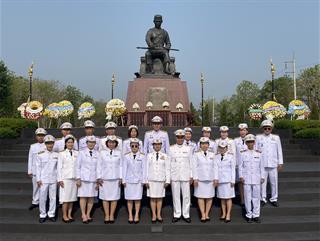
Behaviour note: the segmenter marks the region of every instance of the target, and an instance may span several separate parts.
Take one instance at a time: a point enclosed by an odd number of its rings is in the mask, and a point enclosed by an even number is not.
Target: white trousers
[[[189,181],[172,181],[171,184],[172,191],[173,207],[174,212],[173,216],[176,218],[181,218],[181,213],[184,218],[189,218],[190,216],[190,206],[191,202],[190,197],[190,186]],[[182,213],[181,211],[181,192],[182,194]]]
[[[278,197],[278,171],[276,167],[274,168],[270,168],[266,167],[265,170],[264,183],[262,184],[261,193],[261,198],[264,202],[268,201],[266,200],[267,196],[267,188],[268,176],[271,187],[271,196],[270,201],[273,202],[277,201]]]
[[[32,197],[32,204],[38,205],[39,203],[39,188],[37,182],[36,177],[34,174],[32,177],[33,192]]]
[[[260,190],[261,185],[259,184],[244,184],[244,198],[246,213],[246,217],[251,218],[255,218],[260,216]]]
[[[56,202],[57,184],[55,183],[49,184],[44,182],[40,188],[39,195],[39,202],[40,218],[44,218],[48,216],[47,215],[50,217],[55,217],[56,206]],[[47,197],[49,193],[49,210],[50,211],[46,212],[46,207]]]

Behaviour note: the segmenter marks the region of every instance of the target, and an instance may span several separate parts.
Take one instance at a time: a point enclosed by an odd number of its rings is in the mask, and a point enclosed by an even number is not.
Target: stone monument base
[[[163,126],[185,126],[190,124],[191,119],[189,101],[186,81],[181,80],[180,78],[176,78],[169,75],[149,75],[151,76],[146,75],[141,78],[136,78],[128,83],[128,88],[127,92],[126,105],[128,111],[127,118],[127,124],[130,125],[134,124],[140,126],[147,126],[151,125],[151,120],[153,116],[158,115],[162,117],[164,121]]]

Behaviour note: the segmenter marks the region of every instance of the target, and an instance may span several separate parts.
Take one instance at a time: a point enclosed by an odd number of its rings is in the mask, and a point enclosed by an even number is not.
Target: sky
[[[114,72],[116,77],[115,97],[125,100],[128,82],[134,78],[134,73],[139,71],[140,57],[144,55],[144,50],[137,50],[135,46],[145,46],[145,35],[147,30],[153,26],[153,15],[158,14],[163,15],[163,28],[168,31],[173,48],[179,48],[180,52],[170,52],[176,59],[176,68],[183,80],[187,81],[190,101],[198,105],[201,99],[200,73],[204,74],[205,82],[204,94],[206,98],[214,96],[218,100],[233,94],[237,85],[243,80],[250,80],[262,86],[265,81],[271,78],[269,61],[271,57],[277,69],[276,78],[286,73],[284,61],[291,61],[294,53],[298,73],[304,68],[320,63],[319,56],[319,0],[226,0],[173,1],[166,0],[148,1],[66,0],[1,0],[1,44],[0,55],[9,69],[18,75],[27,76],[27,69],[34,60],[34,78],[57,80],[66,85],[70,84],[75,86],[85,93],[98,100],[109,100],[111,96],[111,77]]]

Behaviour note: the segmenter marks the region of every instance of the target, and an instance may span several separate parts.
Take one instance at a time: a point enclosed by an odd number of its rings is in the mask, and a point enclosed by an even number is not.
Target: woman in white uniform
[[[62,205],[63,219],[62,217],[63,222],[68,223],[73,221],[72,214],[73,202],[77,201],[77,196],[76,173],[76,163],[78,155],[78,151],[74,150],[73,149],[75,141],[75,137],[72,135],[67,135],[65,138],[65,150],[59,153],[57,168],[58,181],[59,187],[60,185],[59,192],[59,201]]]
[[[165,197],[165,189],[170,183],[170,161],[169,157],[165,153],[161,152],[162,143],[161,139],[153,139],[153,146],[154,152],[152,152],[147,155],[146,172],[146,176],[147,196],[150,197],[150,203],[152,214],[152,223],[161,222],[162,224],[163,220],[161,214],[163,197]]]
[[[128,213],[129,215],[128,221],[131,225],[133,223],[137,224],[140,220],[139,216],[144,182],[145,184],[145,169],[146,171],[145,164],[146,160],[145,159],[145,155],[139,151],[139,147],[140,140],[136,138],[130,138],[130,144],[131,152],[124,155],[123,160],[123,182],[125,199],[127,200]],[[133,219],[133,202],[135,206],[135,215]]]
[[[116,135],[112,135],[107,137],[105,145],[107,146],[100,151],[100,158],[98,162],[97,169],[98,174],[97,179],[99,186],[99,197],[103,202],[103,207],[105,215],[104,222],[106,224],[115,222],[114,215],[117,206],[117,202],[120,198],[121,187],[122,179],[122,158],[121,151],[117,147],[118,143]]]
[[[80,206],[82,215],[82,219],[83,223],[87,224],[92,221],[91,215],[91,211],[93,206],[94,201],[94,197],[98,195],[96,182],[97,180],[97,165],[99,158],[100,160],[99,152],[94,149],[96,142],[96,138],[93,136],[87,136],[87,148],[80,151],[78,156],[77,163],[77,168],[76,172],[78,191],[78,197],[80,197]]]
[[[122,151],[123,155],[127,154],[127,153],[131,152],[130,139],[133,138],[138,138],[139,134],[138,127],[134,125],[130,125],[128,129],[128,139],[124,140],[122,146]],[[143,143],[140,139],[139,141],[139,151],[142,152],[143,152]]]
[[[220,140],[218,143],[218,152],[216,156],[216,160],[218,164],[219,168],[219,184],[217,190],[217,197],[221,199],[221,215],[220,220],[227,222],[225,223],[231,222],[232,198],[236,197],[235,196],[235,191],[234,187],[235,183],[235,173],[236,165],[234,153],[228,152],[228,142],[225,140]]]
[[[201,222],[211,221],[210,220],[209,214],[212,206],[213,198],[215,195],[215,188],[218,184],[218,165],[215,159],[215,153],[209,150],[209,146],[210,140],[208,137],[201,137],[199,142],[200,144],[200,150],[194,153],[193,160],[193,167],[194,189],[194,196],[198,198],[198,203],[201,214]]]

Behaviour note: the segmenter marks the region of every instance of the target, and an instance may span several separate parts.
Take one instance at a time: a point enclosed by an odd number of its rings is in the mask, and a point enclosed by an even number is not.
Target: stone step
[[[285,216],[294,221],[298,221],[302,215],[302,217],[308,215],[316,216],[319,215],[320,207],[319,203],[315,201],[310,202],[300,201],[283,202],[280,203],[280,207],[276,208],[268,204],[261,209],[261,218],[273,219],[276,223],[281,217]],[[15,222],[24,221],[28,223],[38,222],[39,212],[38,208],[31,211],[28,210],[26,206],[1,205],[0,209],[1,213],[0,222],[4,219],[15,218],[11,221]],[[234,223],[240,223],[244,222],[243,218],[245,213],[243,208],[237,205],[233,205],[232,216]],[[116,215],[118,224],[127,223],[127,211],[126,207],[123,203],[122,205],[118,205]],[[141,220],[141,224],[150,224],[150,217],[151,217],[149,205],[147,205],[142,207]],[[173,210],[171,205],[163,205],[162,214],[166,223],[170,224]],[[216,205],[212,208],[210,216],[213,220],[207,224],[216,224],[220,214],[220,207]],[[96,221],[95,224],[103,223],[103,212],[102,208],[95,208],[92,215]],[[190,215],[195,223],[199,222],[199,209],[195,206],[190,208]],[[79,206],[75,204],[74,211],[74,217],[80,224],[81,216],[81,212]],[[58,217],[61,217],[62,209],[57,207]]]
[[[191,217],[193,217],[193,221],[190,225],[182,221],[174,224],[171,223],[171,210],[167,213],[163,210],[164,223],[160,225],[150,225],[150,214],[146,212],[142,211],[141,222],[137,225],[131,225],[127,223],[127,219],[126,210],[120,210],[120,214],[114,225],[107,225],[103,224],[102,211],[97,210],[94,216],[95,220],[88,225],[82,224],[76,215],[77,221],[70,224],[65,224],[59,220],[55,223],[48,221],[43,224],[37,223],[37,215],[34,217],[27,216],[27,217],[22,216],[9,218],[8,216],[0,219],[1,227],[8,232],[19,233],[21,232],[26,233],[30,232],[35,233],[80,233],[84,234],[88,233],[121,234],[128,233],[126,234],[150,233],[154,229],[158,228],[167,234],[213,234],[235,233],[286,232],[292,232],[292,230],[304,232],[309,231],[313,232],[318,230],[319,226],[317,216],[305,214],[300,216],[299,219],[285,215],[283,216],[267,216],[262,214],[262,224],[247,224],[243,218],[233,213],[232,222],[228,224],[218,221],[218,216],[212,217],[212,221],[208,223],[200,223],[198,218],[196,209],[191,209]]]
[[[149,240],[156,241],[161,241],[165,240],[178,241],[195,240],[202,241],[215,240],[232,241],[236,240],[241,241],[243,240],[248,241],[268,241],[272,240],[275,241],[279,240],[284,241],[319,241],[320,231],[305,231],[303,232],[298,230],[289,232],[262,232],[258,233],[252,232],[245,233],[241,232],[237,233],[202,233],[201,235],[197,234],[172,234],[151,232],[151,227],[149,233],[133,234],[135,235],[122,233],[123,234],[102,234],[90,233],[90,239],[97,241],[122,241],[126,240],[135,241]],[[32,232],[24,233],[6,233],[8,232],[0,234],[4,241],[15,241],[19,240],[28,241],[57,241],[57,235],[53,233],[30,233]],[[81,233],[59,233],[59,241],[68,241],[72,240],[83,241],[88,241],[88,236]]]

